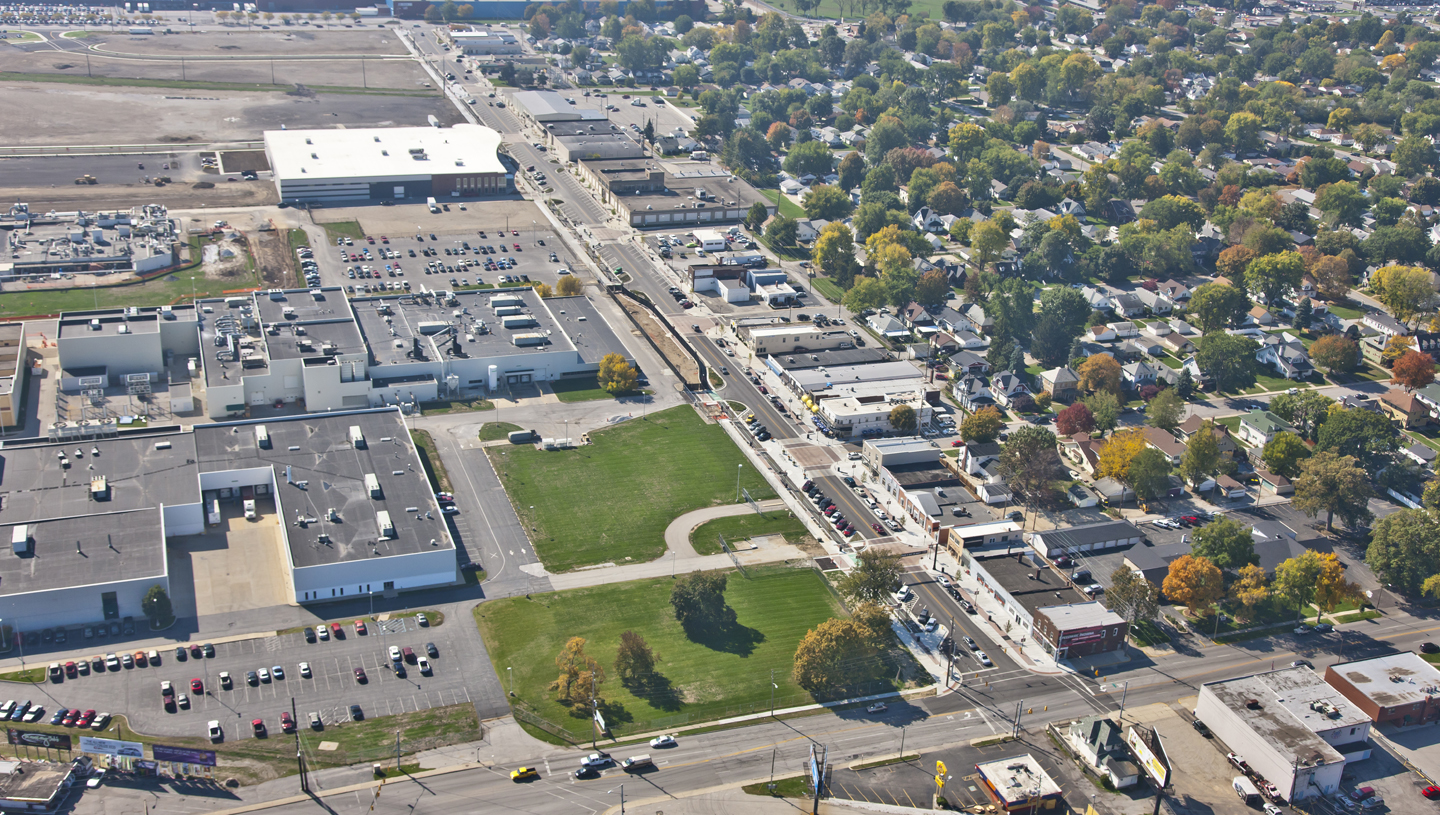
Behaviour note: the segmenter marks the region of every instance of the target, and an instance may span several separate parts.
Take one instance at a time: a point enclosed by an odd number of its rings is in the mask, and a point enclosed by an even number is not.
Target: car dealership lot
[[[45,705],[48,715],[63,707],[126,713],[132,728],[146,733],[202,736],[207,720],[218,719],[225,725],[227,740],[251,736],[250,721],[261,717],[274,735],[280,732],[280,712],[289,710],[292,695],[303,727],[310,711],[318,712],[326,725],[350,720],[349,705],[360,704],[367,718],[469,702],[468,677],[490,668],[461,641],[465,633],[459,628],[420,628],[413,619],[403,618],[380,623],[368,622],[369,635],[357,636],[352,620],[344,623],[345,638],[308,644],[301,632],[215,644],[215,658],[176,659],[174,647],[161,650],[161,666],[123,668],[26,688],[15,685],[7,695]],[[386,650],[391,646],[412,648],[417,656],[424,655],[427,641],[436,644],[439,658],[430,659],[434,675],[424,677],[416,664],[407,664],[405,678],[392,672]],[[189,706],[166,711],[161,694],[161,680],[172,681],[176,691],[189,697]],[[285,678],[247,684],[247,672],[282,666]],[[221,689],[219,675],[227,670],[233,680],[232,690]],[[302,678],[299,663],[308,661],[313,677]],[[191,680],[201,679],[204,693],[191,693]],[[357,683],[354,669],[363,668],[368,682]]]

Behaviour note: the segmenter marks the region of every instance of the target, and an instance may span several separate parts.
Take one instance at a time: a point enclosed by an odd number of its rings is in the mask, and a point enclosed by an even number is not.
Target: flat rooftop
[[[275,470],[279,504],[295,568],[410,554],[454,547],[407,430],[396,409],[340,414],[315,414],[247,423],[196,426],[194,435],[200,471],[209,472],[265,467]],[[395,537],[380,538],[376,512],[387,511],[395,528]],[[383,497],[372,498],[364,483],[367,473],[378,477]],[[254,425],[264,424],[272,443],[268,449],[257,446]],[[356,450],[349,437],[349,427],[359,425],[367,446]],[[287,466],[291,482],[308,482],[304,488],[286,481]],[[338,512],[338,521],[327,519],[331,508]],[[295,518],[306,517],[306,526],[296,525]]]
[[[411,178],[446,175],[507,172],[497,153],[502,138],[497,131],[480,125],[458,124],[451,128],[417,127],[294,130],[273,130],[264,132],[265,145],[276,178],[294,181],[321,182],[339,179]]]
[[[10,545],[0,549],[0,596],[14,596],[35,592],[163,576],[167,572],[162,510],[156,508],[77,516],[26,524],[32,547],[28,555],[16,555]],[[193,504],[199,497],[198,484],[192,476],[188,481]],[[7,536],[15,525],[4,527]]]
[[[522,91],[512,94],[512,104],[521,108],[537,121],[541,122],[556,121],[571,121],[585,119],[606,120],[606,112],[595,108],[584,108],[571,104],[561,93],[554,91]]]
[[[1092,601],[1045,608],[1041,613],[1053,623],[1060,632],[1084,628],[1096,628],[1122,624],[1126,620],[1097,601]]]
[[[1413,652],[1404,652],[1371,659],[1332,665],[1326,670],[1343,678],[1374,703],[1383,708],[1394,708],[1409,704],[1420,704],[1440,693],[1440,670]]]
[[[748,183],[725,172],[715,170],[713,165],[702,165],[711,168],[704,173],[678,175],[667,172],[665,182],[667,192],[642,193],[638,195],[625,195],[616,199],[632,211],[640,211],[651,205],[656,211],[673,209],[688,202],[694,204],[695,189],[705,190],[707,206],[725,205],[730,201],[735,206],[749,207],[756,202],[774,204],[771,200]]]
[[[394,296],[355,298],[352,303],[363,336],[370,344],[373,375],[383,376],[384,366],[442,361],[450,354],[451,328],[459,333],[460,357],[487,358],[542,354],[572,348],[569,338],[541,298],[531,288],[514,288],[456,292],[451,300],[442,292],[417,292]],[[519,313],[511,316],[529,316],[532,324],[524,327],[506,329],[501,316],[491,304],[493,298],[520,299]],[[531,346],[515,346],[514,334],[545,333],[548,342]],[[420,338],[421,358],[413,355],[414,338]]]
[[[630,354],[596,308],[594,301],[583,295],[566,297],[553,297],[544,301],[578,353],[582,362],[597,364],[609,353],[618,353],[630,360]]]
[[[172,433],[21,446],[9,445],[0,450],[0,524],[10,525],[85,515],[101,516],[164,505],[189,504],[199,502],[195,447],[192,435]],[[91,500],[91,478],[104,476],[110,491],[108,501]],[[60,454],[64,452],[69,467],[61,467]]]
[[[7,761],[0,765],[0,799],[41,803],[49,802],[60,790],[65,781],[72,774],[72,767],[67,763],[49,763],[25,761]]]
[[[1089,598],[1071,588],[1060,575],[1052,569],[1037,562],[1037,558],[1026,549],[1014,554],[977,559],[977,563],[1024,608],[1032,614],[1039,609],[1087,602]]]
[[[830,390],[840,395],[855,395],[846,390],[846,386],[878,382],[903,383],[895,385],[897,390],[923,385],[924,377],[914,365],[903,361],[882,361],[869,364],[859,364],[835,367],[803,369],[787,371],[798,385],[808,391]],[[781,359],[788,363],[790,356],[797,359],[809,353],[784,355]]]
[[[117,336],[124,334],[157,334],[159,330],[159,315],[153,312],[136,315],[127,315],[122,309],[107,312],[78,316],[67,314],[62,316],[58,322],[57,337],[63,339],[82,337]]]
[[[1317,757],[1327,764],[1344,762],[1344,756],[1316,733],[1369,724],[1370,720],[1310,668],[1289,668],[1204,684],[1218,700],[1246,721],[1252,730],[1288,761],[1299,761],[1301,766],[1311,766]],[[1325,702],[1336,714],[1311,708],[1314,702]]]
[[[864,446],[872,447],[882,454],[901,454],[935,450],[928,440],[911,437],[901,437],[885,438],[865,439]]]
[[[342,355],[365,354],[365,342],[353,318],[343,290],[336,287],[318,290],[286,290],[276,299],[264,291],[256,294],[258,319],[266,326],[263,338],[268,358],[274,360]]]
[[[1045,771],[1033,756],[1026,754],[975,765],[977,771],[1007,806],[1026,803],[1030,799],[1061,795],[1061,788]]]

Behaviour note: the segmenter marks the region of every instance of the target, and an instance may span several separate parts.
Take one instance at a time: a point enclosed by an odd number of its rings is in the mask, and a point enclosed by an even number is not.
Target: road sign
[[[937,788],[943,788],[947,777],[947,768],[943,761],[937,760],[936,763],[936,779]]]

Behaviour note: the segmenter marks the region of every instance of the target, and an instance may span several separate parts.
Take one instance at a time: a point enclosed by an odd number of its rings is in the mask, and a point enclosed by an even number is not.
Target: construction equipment
[[[95,185],[99,182],[96,177],[92,175],[87,174],[75,179],[74,183],[77,185]]]

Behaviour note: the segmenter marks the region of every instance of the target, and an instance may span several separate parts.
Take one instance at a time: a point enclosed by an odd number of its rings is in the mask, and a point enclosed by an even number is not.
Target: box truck
[[[437,214],[441,211],[436,199],[433,197],[427,197],[427,205],[431,213]]]

